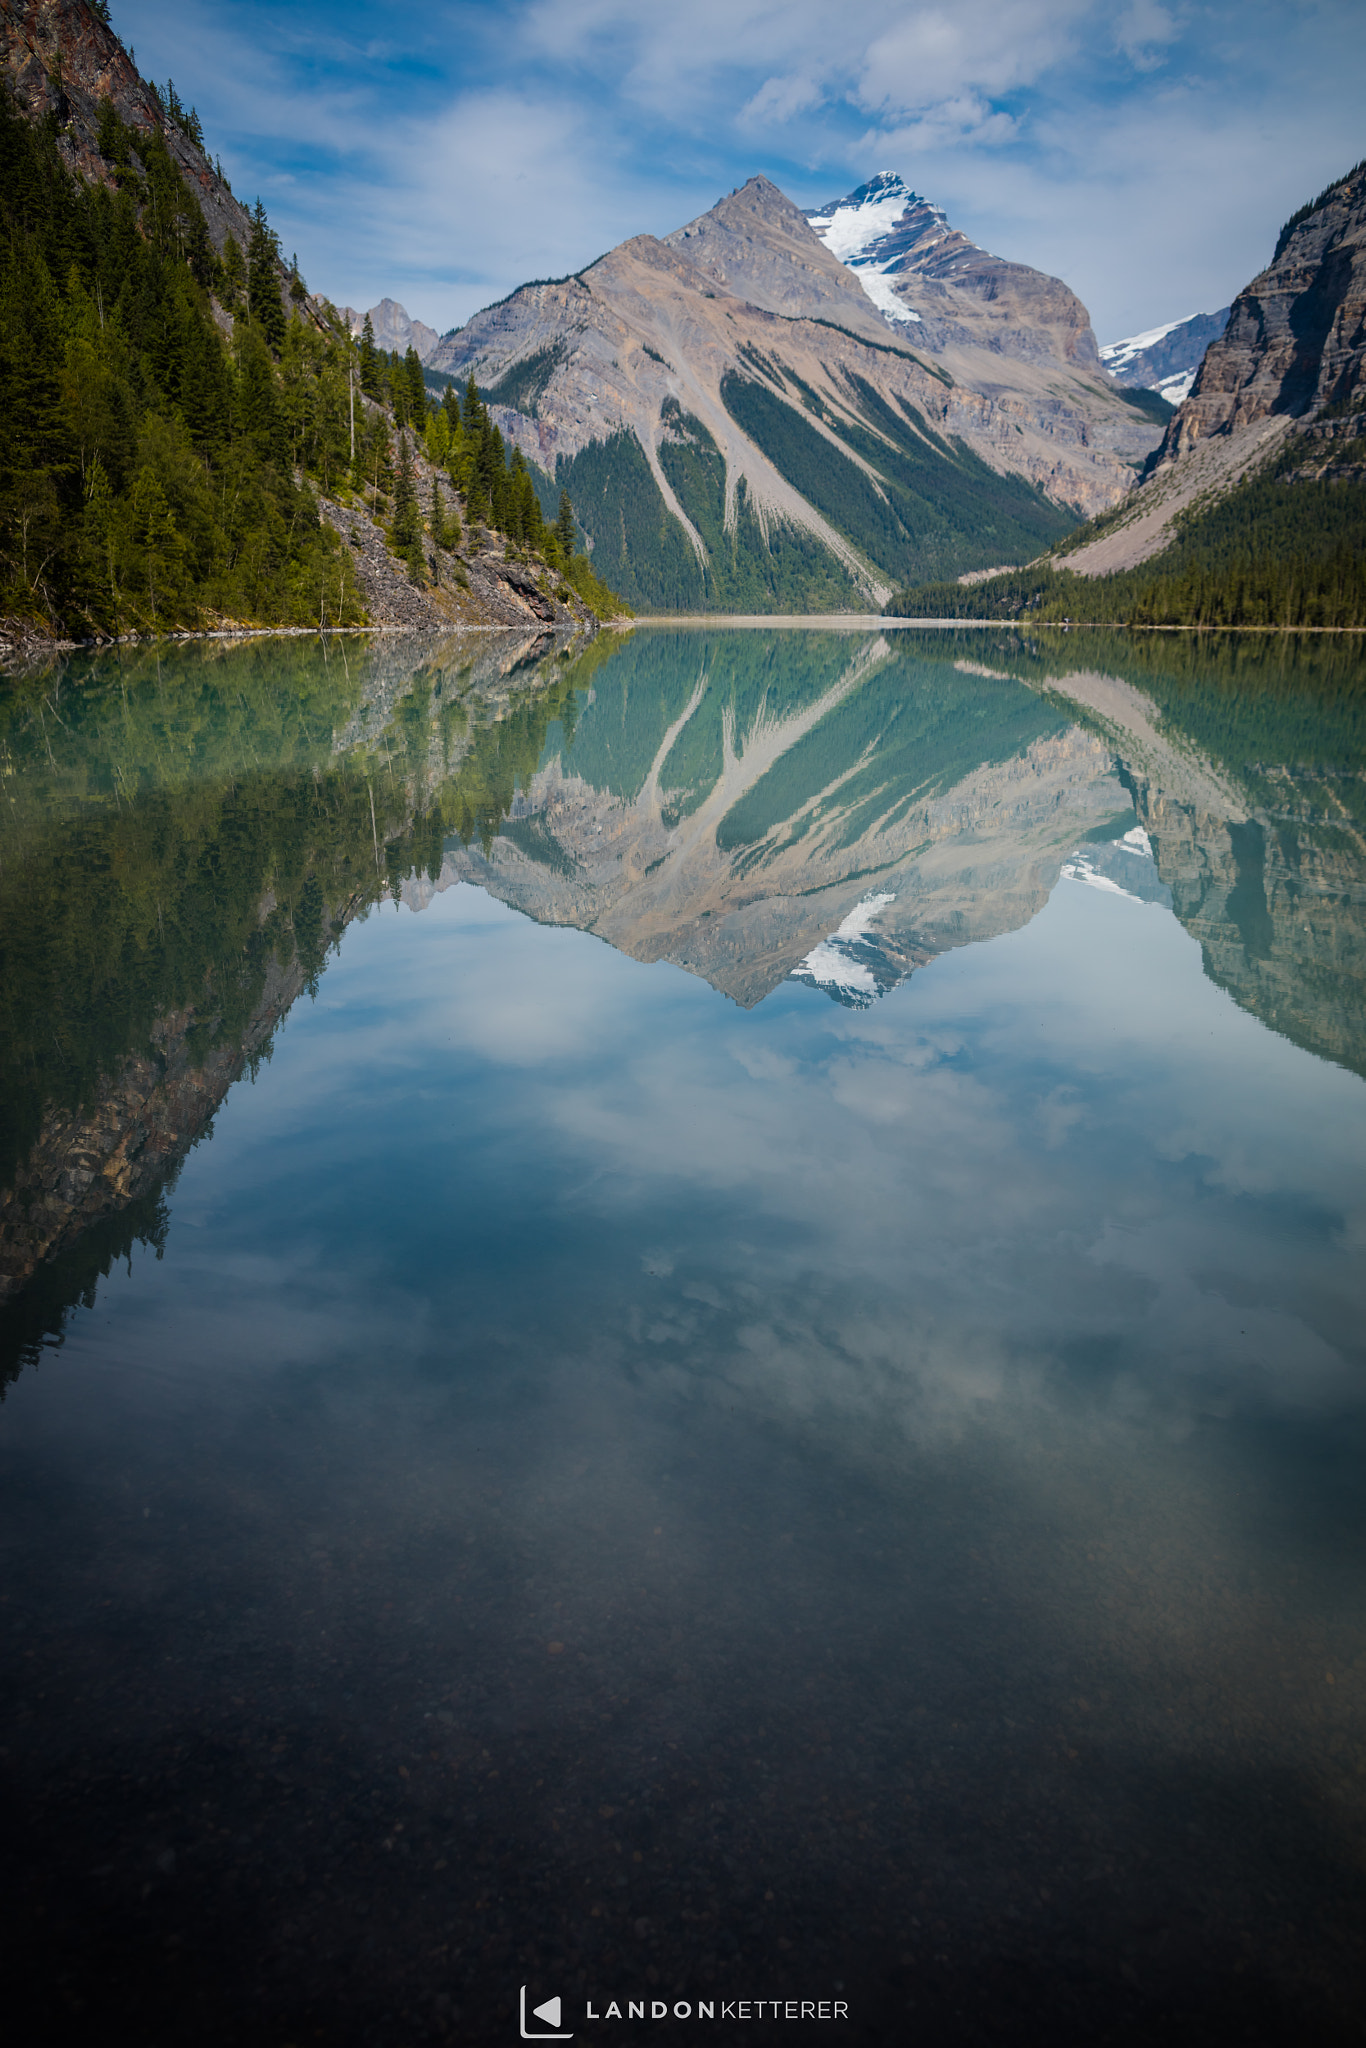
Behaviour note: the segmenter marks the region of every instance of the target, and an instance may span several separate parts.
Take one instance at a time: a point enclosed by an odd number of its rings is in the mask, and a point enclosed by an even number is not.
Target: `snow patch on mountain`
[[[1120,895],[1134,901],[1171,907],[1172,899],[1170,890],[1159,877],[1149,835],[1141,825],[1135,825],[1120,838],[1104,844],[1093,844],[1078,848],[1061,868],[1061,879],[1078,882],[1098,891]]]
[[[912,208],[922,209],[947,235],[950,231],[944,213],[910,190],[896,173],[882,173],[846,198],[805,213],[806,220],[831,253],[853,270],[871,301],[890,323],[921,323],[921,316],[901,300],[886,274],[905,268],[903,249],[886,245]],[[934,246],[933,236],[922,247]]]
[[[1157,382],[1153,387],[1171,405],[1178,406],[1188,397],[1195,381],[1197,370],[1193,368],[1180,374],[1161,378]]]
[[[866,260],[872,245],[885,237],[916,198],[895,174],[884,174],[849,199],[835,203],[822,213],[807,213],[808,222],[833,255],[852,267],[858,267],[860,257]]]
[[[866,1008],[902,979],[901,971],[888,961],[871,930],[880,912],[894,900],[894,893],[881,892],[861,898],[832,935],[819,942],[792,971],[791,977],[818,988],[847,1007]]]
[[[856,268],[855,273],[865,292],[886,319],[906,323],[920,323],[921,315],[909,307],[898,297],[889,279],[877,271],[866,268]]]
[[[1184,316],[1160,326],[1100,347],[1099,352],[1101,359],[1114,374],[1129,367],[1135,358],[1199,316]]]

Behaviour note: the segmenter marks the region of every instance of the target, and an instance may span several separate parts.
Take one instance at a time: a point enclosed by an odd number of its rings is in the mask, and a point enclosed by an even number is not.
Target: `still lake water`
[[[650,630],[581,647],[414,640],[147,651],[80,661],[1,697],[4,1029],[0,1505],[6,2007],[27,2042],[392,2043],[517,2040],[521,1986],[584,2045],[680,2039],[1066,2043],[1360,2041],[1366,1937],[1366,658],[1355,641]],[[794,2018],[726,2013],[737,2000],[796,2001]]]

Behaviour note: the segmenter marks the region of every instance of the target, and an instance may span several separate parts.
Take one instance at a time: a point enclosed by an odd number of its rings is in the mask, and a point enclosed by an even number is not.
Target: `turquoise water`
[[[680,2034],[943,2042],[1359,2039],[1366,1803],[1362,1244],[1366,1241],[1366,932],[1361,671],[1348,647],[1139,647],[1119,636],[658,633],[582,649],[412,642],[79,663],[6,701],[5,1004],[11,1173],[0,1473],[11,2002],[37,2042],[132,2026],[145,2042],[516,2040],[522,1985],[584,2043]],[[723,2012],[739,2000],[797,2001],[792,2018]]]

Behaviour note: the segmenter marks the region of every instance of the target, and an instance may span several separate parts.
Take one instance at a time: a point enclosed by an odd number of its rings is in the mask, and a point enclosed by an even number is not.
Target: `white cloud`
[[[239,192],[262,195],[313,286],[357,304],[390,294],[437,327],[449,326],[530,276],[567,273],[633,232],[666,232],[760,169],[804,203],[825,199],[879,168],[899,168],[985,246],[1062,275],[1085,300],[1104,339],[1226,301],[1263,263],[1283,217],[1360,153],[1357,81],[1366,49],[1366,14],[1350,0],[1289,9],[1279,0],[1130,0],[1118,10],[1097,0],[958,0],[956,5],[847,0],[834,26],[828,0],[683,0],[666,10],[627,0],[527,0],[521,5],[434,6],[390,37],[396,18],[347,6],[209,8],[203,0],[126,0],[118,15],[144,66],[194,100]]]

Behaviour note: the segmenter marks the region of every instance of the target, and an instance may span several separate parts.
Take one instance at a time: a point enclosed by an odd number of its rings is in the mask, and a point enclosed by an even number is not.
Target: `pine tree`
[[[252,233],[248,259],[248,308],[252,320],[258,324],[269,346],[278,354],[284,347],[286,324],[277,271],[278,255],[277,239],[269,226],[262,203],[258,197],[252,217]]]
[[[394,492],[394,510],[391,531],[395,547],[402,554],[409,554],[415,540],[420,540],[421,523],[413,475],[412,462],[407,432],[399,429],[399,459]]]
[[[556,537],[563,562],[567,565],[573,560],[575,546],[575,520],[571,501],[567,491],[562,490],[555,527]]]
[[[450,551],[457,546],[461,537],[461,532],[459,519],[453,508],[448,516],[444,507],[439,482],[433,476],[430,524],[434,548]]]
[[[485,421],[485,413],[476,385],[472,369],[468,377],[464,398],[463,415],[463,425],[467,435],[473,435],[481,430]]]
[[[379,352],[376,347],[370,314],[367,312],[364,319],[360,341],[359,368],[361,391],[374,401],[379,401],[381,393]]]
[[[403,365],[407,387],[408,413],[414,426],[425,426],[427,407],[427,394],[422,364],[415,349],[410,345],[406,352]]]

